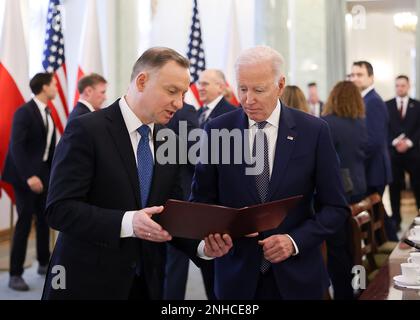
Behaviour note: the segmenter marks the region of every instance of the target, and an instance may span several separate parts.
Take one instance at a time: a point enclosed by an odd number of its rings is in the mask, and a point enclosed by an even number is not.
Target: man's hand
[[[403,154],[407,152],[409,148],[409,147],[405,139],[403,140],[401,140],[396,146],[396,148],[397,152]]]
[[[40,178],[36,176],[33,176],[28,179],[27,178],[27,183],[33,193],[40,194],[42,193],[44,189],[43,184]]]
[[[219,233],[214,235],[212,234],[205,238],[204,254],[208,257],[210,258],[214,258],[221,257],[227,254],[231,248],[232,248],[233,244],[231,237],[225,233],[222,237]]]
[[[134,214],[133,219],[133,230],[136,237],[146,240],[154,242],[166,242],[172,239],[171,235],[165,230],[157,223],[150,218],[155,214],[161,213],[165,207],[161,206],[159,207],[155,207],[147,208],[140,210]]]
[[[272,263],[278,263],[283,261],[289,258],[294,252],[294,247],[292,242],[288,236],[284,235],[275,235],[258,242],[263,247],[264,255],[265,259]]]

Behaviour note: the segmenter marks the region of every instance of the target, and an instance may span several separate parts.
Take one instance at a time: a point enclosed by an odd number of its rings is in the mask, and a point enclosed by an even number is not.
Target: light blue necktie
[[[137,165],[138,175],[140,186],[140,192],[141,204],[143,208],[147,207],[148,200],[153,176],[153,171],[154,165],[153,156],[149,145],[150,127],[146,125],[142,125],[141,127],[137,129],[138,133],[140,134],[141,138],[138,145],[137,152]]]

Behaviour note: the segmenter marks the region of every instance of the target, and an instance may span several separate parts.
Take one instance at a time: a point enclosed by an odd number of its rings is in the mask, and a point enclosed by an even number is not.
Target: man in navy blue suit
[[[209,253],[213,250],[225,251],[230,248],[228,253],[215,260],[215,294],[218,299],[323,299],[330,284],[329,278],[321,253],[321,243],[339,230],[350,214],[342,184],[338,159],[335,152],[328,126],[324,121],[281,104],[279,99],[285,86],[285,78],[282,71],[283,59],[279,53],[268,47],[261,46],[245,50],[236,62],[236,73],[239,96],[242,108],[221,116],[207,124],[206,129],[209,141],[208,146],[212,145],[210,131],[214,129],[242,132],[243,150],[251,150],[262,170],[251,173],[245,161],[233,164],[222,161],[226,155],[210,148],[208,160],[218,152],[217,160],[207,163],[202,161],[197,164],[192,187],[192,201],[239,208],[299,195],[304,196],[296,208],[290,211],[281,225],[277,228],[260,234],[234,239],[232,248],[230,236],[217,237],[217,246],[208,247]],[[238,145],[236,144],[229,149],[231,160]],[[316,213],[313,207],[315,201],[320,207]],[[257,136],[262,143],[258,149]]]
[[[417,208],[420,208],[420,107],[420,102],[409,97],[410,83],[409,78],[404,75],[396,77],[396,92],[397,96],[393,99],[387,101],[387,105],[390,117],[389,130],[389,144],[394,181],[390,185],[390,196],[393,215],[392,217],[395,222],[398,229],[400,228],[401,219],[400,208],[401,192],[404,186],[405,172],[408,172],[410,176],[411,187],[416,198]]]
[[[203,71],[200,75],[198,83],[198,88],[200,99],[203,103],[203,107],[198,112],[199,125],[202,129],[210,121],[215,118],[228,112],[235,110],[235,107],[226,100],[223,95],[226,90],[226,80],[222,71],[214,69],[208,69]]]
[[[50,256],[49,247],[49,229],[44,214],[45,204],[51,165],[56,143],[55,127],[47,103],[54,99],[57,93],[56,83],[51,73],[38,73],[31,79],[30,85],[34,98],[17,110],[14,116],[9,151],[6,159],[3,179],[13,185],[16,198],[16,205],[18,213],[18,219],[15,229],[11,254],[9,287],[15,290],[26,291],[30,289],[22,277],[28,238],[31,228],[33,214],[37,217],[36,221],[37,241],[37,256],[39,263],[38,274],[45,274]]]
[[[80,97],[78,102],[70,114],[68,120],[68,122],[81,115],[85,114],[99,110],[102,106],[106,99],[107,82],[105,78],[98,74],[92,73],[81,78],[78,83],[78,89]]]
[[[353,63],[351,75],[351,80],[358,88],[361,93],[364,100],[366,112],[366,124],[368,136],[368,141],[366,153],[367,158],[366,163],[366,171],[367,195],[378,193],[382,196],[387,185],[392,182],[392,172],[388,146],[388,134],[389,116],[387,107],[385,103],[374,88],[374,71],[372,65],[366,61],[358,61]],[[397,241],[396,230],[392,220],[386,216],[385,219],[388,237],[393,241]]]

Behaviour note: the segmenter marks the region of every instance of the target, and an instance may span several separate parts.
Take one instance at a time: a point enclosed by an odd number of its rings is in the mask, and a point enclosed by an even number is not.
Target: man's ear
[[[149,76],[146,72],[140,72],[136,79],[136,86],[139,92],[143,92],[145,88],[147,80],[148,80]]]
[[[278,86],[279,94],[279,98],[282,95],[284,90],[286,86],[286,80],[284,76],[281,76],[280,81],[279,79],[277,86]]]

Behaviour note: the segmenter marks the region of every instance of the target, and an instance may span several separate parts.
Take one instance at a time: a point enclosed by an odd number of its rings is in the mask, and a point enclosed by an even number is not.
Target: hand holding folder
[[[232,238],[236,238],[258,232],[261,232],[277,228],[281,224],[289,210],[296,206],[298,202],[302,199],[302,195],[290,198],[238,209],[234,208],[199,203],[195,203],[175,200],[168,200],[164,207],[163,211],[159,217],[159,224],[173,236],[194,239],[202,240],[210,234],[229,234]]]

